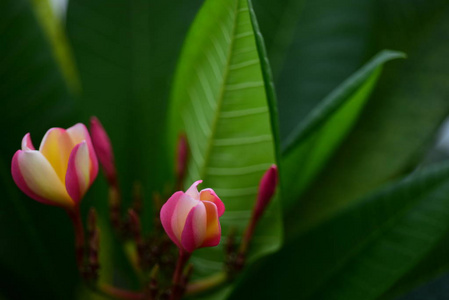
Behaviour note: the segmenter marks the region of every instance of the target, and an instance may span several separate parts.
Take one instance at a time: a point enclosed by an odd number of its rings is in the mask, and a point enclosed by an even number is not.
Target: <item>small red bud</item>
[[[257,223],[273,196],[275,192],[277,186],[278,180],[278,173],[277,166],[273,164],[263,175],[259,184],[259,189],[256,203],[253,212],[252,216],[249,222],[244,236],[241,243],[239,252],[237,258],[233,267],[238,270],[242,268],[245,262],[246,256],[247,251],[255,229]]]
[[[90,130],[93,146],[105,175],[110,185],[117,185],[116,171],[111,143],[108,135],[102,125],[100,121],[95,117],[91,117],[90,122]]]
[[[256,220],[261,216],[274,194],[277,186],[278,180],[278,173],[277,166],[273,164],[265,173],[260,181],[258,195],[254,213],[254,216]]]

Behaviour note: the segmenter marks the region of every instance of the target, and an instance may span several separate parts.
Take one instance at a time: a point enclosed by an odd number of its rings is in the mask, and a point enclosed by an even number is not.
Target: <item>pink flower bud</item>
[[[65,130],[61,128],[51,128],[45,135],[40,145],[39,150],[35,150],[29,133],[25,135],[22,141],[22,149],[17,151],[13,156],[11,170],[14,181],[23,192],[35,200],[46,204],[59,206],[72,211],[78,204],[98,174],[98,163],[87,128],[83,124],[79,123]]]
[[[110,185],[116,185],[116,171],[111,143],[109,137],[103,127],[99,120],[95,117],[91,117],[90,122],[90,131],[91,133],[93,146],[98,157],[99,162]]]
[[[261,216],[274,194],[277,186],[278,180],[278,175],[277,166],[273,164],[265,173],[260,181],[258,195],[254,213],[254,216],[256,220]]]
[[[160,213],[161,222],[166,232],[172,241],[181,249],[190,253],[198,248],[215,246],[219,244],[221,236],[221,229],[219,221],[219,217],[223,214],[225,209],[224,205],[212,189],[205,189],[198,192],[197,187],[202,181],[198,180],[185,192],[179,191],[173,194],[163,206]]]

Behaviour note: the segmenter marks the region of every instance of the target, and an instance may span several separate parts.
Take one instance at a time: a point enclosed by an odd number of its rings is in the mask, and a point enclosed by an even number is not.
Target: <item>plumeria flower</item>
[[[18,187],[26,194],[35,200],[45,204],[59,206],[70,211],[77,207],[80,201],[98,174],[98,163],[87,128],[83,124],[79,123],[65,130],[61,128],[52,128],[46,132],[38,150],[34,149],[29,132],[22,138],[22,149],[17,151],[13,156],[11,169],[13,178]]]
[[[205,189],[198,192],[197,187],[203,180],[198,180],[185,192],[179,191],[173,194],[163,206],[160,213],[161,222],[166,232],[170,238],[180,249],[190,253],[198,248],[215,246],[219,244],[221,236],[221,227],[219,222],[219,218],[224,212],[225,208],[222,202],[212,189]]]

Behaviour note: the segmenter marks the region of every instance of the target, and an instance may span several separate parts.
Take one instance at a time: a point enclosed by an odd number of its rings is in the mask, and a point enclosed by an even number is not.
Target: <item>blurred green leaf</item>
[[[224,241],[230,228],[237,228],[241,234],[248,222],[258,189],[258,184],[264,172],[271,164],[275,163],[275,149],[263,73],[260,65],[266,58],[259,56],[255,35],[247,0],[210,0],[205,2],[189,32],[179,63],[175,79],[170,110],[170,149],[174,149],[179,133],[186,132],[191,154],[185,186],[199,179],[204,179],[204,187],[212,187],[226,204],[226,211],[221,220]],[[281,240],[281,221],[278,201],[273,201],[273,205],[267,210],[256,231],[251,248],[250,260],[271,252],[278,248]],[[224,256],[222,247],[199,250],[192,260],[197,276],[203,276],[221,270]]]
[[[275,82],[278,94],[281,129],[281,139],[284,140],[315,106],[342,82],[358,69],[365,61],[377,52],[368,53],[369,46],[369,37],[372,30],[371,15],[373,6],[371,1],[345,0],[317,0],[313,1],[301,0],[280,0],[275,2],[268,0],[257,0],[255,4],[255,9],[260,21],[261,30],[267,42],[268,53],[274,72]]]
[[[287,299],[295,295],[297,299],[377,299],[421,261],[442,239],[449,229],[449,163],[442,166],[430,168],[424,171],[415,173],[399,183],[390,186],[346,209],[328,221],[323,223],[294,241],[272,257],[270,263],[255,271],[262,275],[249,276],[245,284],[251,286],[276,286],[276,289],[264,288],[252,289],[251,296],[258,299],[271,299],[276,298]],[[278,276],[282,271],[289,270],[288,276]],[[235,293],[240,297],[245,298],[245,294]],[[296,269],[289,266],[301,266]]]
[[[439,282],[438,285],[447,286],[447,273],[449,269],[449,230],[445,236],[433,250],[427,254],[425,258],[420,261],[413,269],[386,292],[380,299],[386,300],[387,299],[396,299],[400,296],[403,295],[417,287],[425,285],[424,287],[416,289],[419,291],[416,296],[420,295],[423,300],[422,294],[427,292],[428,296],[424,299],[434,299],[433,297],[440,299],[442,293],[435,290],[432,286],[437,284],[428,282],[434,281]],[[403,300],[408,299],[405,296]],[[436,279],[436,278],[441,277],[443,278]],[[415,299],[412,296],[411,299]]]
[[[31,2],[33,5],[38,21],[46,34],[52,47],[52,50],[55,57],[68,84],[73,92],[79,92],[80,84],[76,68],[73,59],[70,47],[68,43],[65,31],[61,20],[57,18],[51,6],[50,0],[32,0]]]
[[[437,300],[446,300],[449,293],[449,284],[448,286],[449,274],[447,273],[438,278],[429,282],[422,286],[414,290],[408,294],[402,297],[393,298],[399,300],[418,300],[422,299]]]
[[[381,72],[382,66],[387,61],[405,56],[401,53],[392,51],[383,51],[377,55],[358,71],[339,86],[320,103],[295,129],[284,141],[283,148],[283,159],[284,201],[284,209],[288,210],[321,169],[352,127],[373,89]]]
[[[78,280],[73,244],[73,235],[69,220],[64,211],[58,208],[45,206],[28,198],[15,186],[9,170],[13,154],[20,148],[21,138],[30,131],[36,146],[47,129],[54,126],[71,126],[75,115],[74,104],[68,92],[64,79],[56,62],[51,46],[37,20],[29,1],[23,0],[0,1],[0,100],[3,114],[0,123],[2,142],[0,146],[0,187],[3,192],[0,204],[0,238],[2,242],[0,249],[0,270],[4,275],[0,287],[3,295],[13,298],[31,299],[35,298],[58,299],[69,299]]]
[[[444,58],[449,49],[448,39],[442,39],[449,27],[449,3],[440,1],[423,2],[417,1],[412,3],[396,0],[376,2],[376,9],[372,11],[376,42],[372,48],[383,47],[394,48],[407,53],[408,59],[400,62],[393,62],[387,65],[385,74],[379,81],[377,86],[354,128],[302,198],[294,208],[295,213],[286,215],[287,236],[294,238],[295,232],[302,231],[309,226],[320,222],[368,192],[414,168],[435,132],[449,112],[449,103],[446,96],[449,92],[449,73],[449,61]]]

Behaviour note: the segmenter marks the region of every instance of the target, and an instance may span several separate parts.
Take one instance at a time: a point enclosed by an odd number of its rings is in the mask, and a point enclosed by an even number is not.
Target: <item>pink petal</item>
[[[39,150],[52,166],[56,173],[60,179],[61,183],[65,182],[65,177],[67,169],[69,157],[74,145],[68,133],[64,129],[60,128],[50,128],[45,135],[40,145]]]
[[[75,203],[78,203],[82,199],[90,185],[90,160],[88,148],[87,143],[84,141],[74,147],[72,151],[69,159],[67,173],[65,178],[65,182],[66,188],[68,193]]]
[[[20,189],[31,198],[45,204],[60,206],[66,208],[73,208],[73,203],[51,165],[47,160],[39,151],[31,150],[26,151],[18,150],[13,157],[11,169],[12,175],[15,182]]]
[[[194,182],[185,193],[194,199],[198,200],[200,199],[199,194],[197,187],[198,185],[202,183],[202,180],[197,180],[199,181]]]
[[[82,141],[86,141],[88,148],[90,160],[91,161],[90,168],[90,184],[92,184],[96,177],[98,173],[98,162],[97,157],[95,151],[93,147],[92,141],[88,131],[85,125],[81,123],[78,123],[73,126],[67,129],[67,132],[70,136],[74,145],[81,143]]]
[[[173,231],[172,224],[173,215],[175,211],[180,198],[185,194],[181,191],[177,191],[179,192],[174,193],[162,207],[161,211],[160,212],[160,219],[163,227],[167,234],[170,238],[177,246],[181,248],[182,247],[180,242]]]
[[[28,133],[23,137],[22,142],[22,150],[35,150],[34,146],[33,145],[31,140],[30,133]]]
[[[182,233],[182,246],[186,251],[191,252],[198,248],[202,245],[206,235],[206,230],[207,220],[206,209],[203,203],[201,202],[191,209],[186,219],[184,229]]]
[[[218,215],[219,217],[222,216],[225,210],[225,207],[223,203],[219,197],[216,194],[213,189],[207,188],[209,189],[205,189],[200,192],[200,200],[203,201],[207,201],[211,202],[215,204],[218,211]]]
[[[207,225],[205,237],[201,247],[209,247],[216,246],[219,244],[221,237],[221,228],[218,217],[219,217],[219,213],[215,204],[207,201],[202,201],[206,209],[207,221]]]
[[[188,215],[193,207],[195,207],[200,201],[194,199],[185,193],[178,201],[172,216],[172,228],[175,235],[180,242],[181,240],[181,236],[184,229],[185,223]]]

